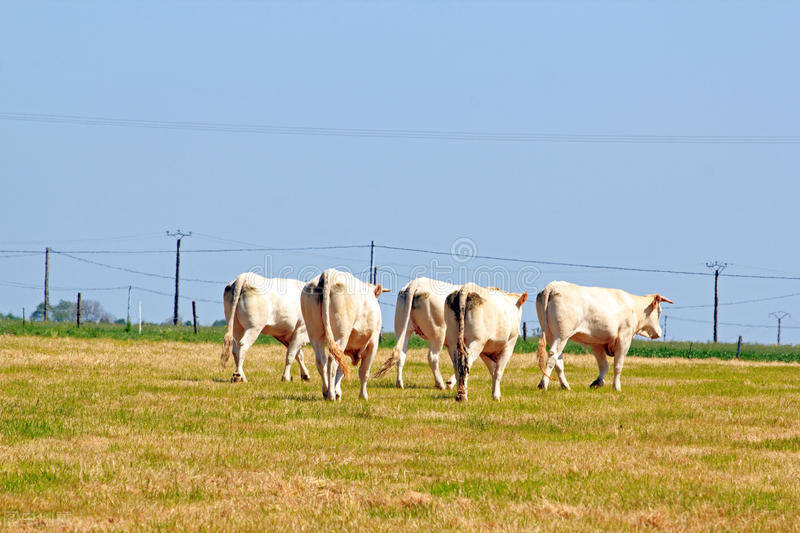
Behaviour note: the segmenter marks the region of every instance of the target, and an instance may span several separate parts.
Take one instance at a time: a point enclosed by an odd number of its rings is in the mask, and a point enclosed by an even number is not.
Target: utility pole
[[[777,345],[780,346],[781,324],[782,319],[792,316],[788,313],[783,311],[777,311],[769,314],[769,316],[777,319]]]
[[[79,291],[77,294],[76,315],[76,324],[79,329],[81,325],[81,294]]]
[[[663,341],[666,342],[667,340],[667,327],[668,315],[665,314],[664,317],[663,337]]]
[[[43,320],[45,323],[48,319],[49,303],[49,289],[50,251],[50,247],[46,247],[45,254],[45,270],[44,293],[44,309]]]
[[[174,304],[173,326],[178,324],[179,300],[179,284],[180,262],[180,247],[182,238],[191,236],[192,232],[184,233],[179,229],[175,232],[166,231],[166,235],[170,237],[176,237],[176,260],[175,281]]]
[[[129,285],[128,289],[127,310],[127,315],[126,322],[128,330],[130,330],[131,326],[130,312],[131,300],[131,296],[132,286]]]
[[[371,241],[370,250],[370,262],[369,273],[370,283],[373,284],[375,283],[374,274],[374,241]]]
[[[714,271],[714,304],[713,337],[713,342],[717,344],[718,338],[718,305],[719,301],[718,296],[718,280],[720,272],[724,270],[728,265],[727,263],[716,261],[712,262],[707,262],[706,266]]]

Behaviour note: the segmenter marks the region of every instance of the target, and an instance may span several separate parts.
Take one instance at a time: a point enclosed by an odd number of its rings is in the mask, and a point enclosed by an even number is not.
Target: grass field
[[[27,322],[24,326],[20,320],[0,320],[0,335],[22,335],[54,338],[58,337],[81,338],[105,338],[135,341],[169,341],[221,343],[225,332],[225,327],[202,326],[198,328],[198,333],[194,335],[192,327],[145,324],[141,336],[136,326],[128,330],[124,325],[110,324],[84,324],[80,329],[71,323],[55,323]],[[709,343],[678,341],[651,341],[635,337],[631,346],[631,354],[646,357],[670,358],[674,357],[735,359],[737,344],[725,343]],[[740,359],[754,361],[769,361],[800,362],[800,345],[784,345],[780,346],[743,343],[741,350]],[[519,339],[515,348],[516,353],[536,352],[537,337],[531,337],[526,341]],[[385,347],[394,346],[395,341],[393,332],[385,332],[380,346]],[[566,350],[571,353],[591,353],[580,345],[569,343]],[[427,347],[427,343],[413,335],[409,346],[413,348]],[[274,338],[261,335],[256,343],[278,345]]]
[[[229,384],[232,368],[219,369],[219,344],[5,336],[0,341],[0,529],[103,529],[394,530],[398,529],[489,530],[798,530],[800,521],[800,364],[629,357],[623,376],[623,392],[587,389],[597,370],[591,355],[568,355],[567,372],[574,391],[537,391],[540,374],[531,355],[517,354],[506,371],[500,403],[491,401],[488,371],[478,362],[470,378],[470,402],[457,404],[451,391],[436,391],[422,350],[412,350],[406,368],[406,391],[393,388],[394,376],[370,383],[370,402],[357,401],[357,379],[345,383],[343,402],[323,402],[316,371],[308,381],[280,382],[283,348],[264,344],[253,347],[245,363],[250,383]]]

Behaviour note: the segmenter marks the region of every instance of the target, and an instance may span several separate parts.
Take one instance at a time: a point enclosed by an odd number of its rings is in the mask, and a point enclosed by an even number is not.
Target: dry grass
[[[0,529],[169,529],[256,530],[325,528],[385,530],[434,528],[448,530],[793,530],[800,525],[800,365],[628,358],[621,392],[587,389],[597,372],[592,356],[569,356],[566,368],[573,392],[535,390],[540,375],[532,355],[516,355],[504,377],[502,402],[491,401],[488,373],[479,362],[472,376],[470,402],[457,405],[451,391],[436,391],[422,350],[412,351],[406,369],[406,391],[395,390],[393,377],[370,383],[370,403],[357,401],[356,379],[346,384],[342,403],[323,402],[312,360],[312,382],[279,383],[283,354],[279,346],[255,346],[246,362],[249,384],[228,384],[231,368],[218,369],[220,345],[16,337],[0,336]]]

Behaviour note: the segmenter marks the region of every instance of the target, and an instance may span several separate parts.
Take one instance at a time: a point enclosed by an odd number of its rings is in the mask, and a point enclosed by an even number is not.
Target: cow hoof
[[[571,391],[571,389],[569,385],[567,384],[561,384],[562,391],[563,390]]]
[[[404,385],[402,381],[397,381],[395,385],[397,387],[395,388],[404,389]]]
[[[290,376],[282,376],[281,379],[282,382],[290,382],[292,381],[292,377]]]
[[[599,388],[604,386],[604,381],[602,380],[597,379],[591,383],[590,386],[591,389]]]
[[[310,380],[310,376],[307,374],[305,375],[301,375],[301,380],[305,381],[309,381]]]
[[[455,384],[456,383],[452,381],[448,381],[447,383],[446,381],[446,388],[449,390],[453,388]]]
[[[545,386],[543,381],[540,381],[537,387],[541,390],[545,390]]]
[[[445,384],[440,382],[439,383],[435,383],[435,387],[440,390],[444,390],[447,388]]]
[[[235,383],[242,382],[243,380],[241,375],[237,373],[234,373],[230,381],[233,383]]]

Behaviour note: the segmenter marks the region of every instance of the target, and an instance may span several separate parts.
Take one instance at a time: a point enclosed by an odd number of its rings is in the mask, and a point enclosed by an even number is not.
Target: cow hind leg
[[[624,361],[630,346],[630,338],[629,340],[620,342],[614,351],[614,374],[613,387],[615,391],[620,392],[621,390],[621,374],[624,363]]]
[[[456,398],[457,401],[466,401],[468,396],[468,381],[469,373],[475,361],[481,354],[485,345],[477,341],[474,341],[467,346],[467,369],[462,369],[459,373],[459,381]]]
[[[299,352],[301,345],[299,341],[293,338],[287,345],[287,349],[285,357],[285,364],[283,373],[280,381],[291,381],[291,367]]]
[[[246,376],[243,370],[243,365],[246,353],[256,340],[261,331],[256,328],[248,328],[237,343],[238,349],[236,351],[235,356],[236,368],[231,379],[232,382],[247,382]]]
[[[598,377],[590,384],[590,388],[599,388],[605,385],[604,379],[608,371],[609,367],[608,359],[607,359],[605,346],[592,346],[592,350],[598,365]]]
[[[319,341],[313,341],[311,342],[315,355],[315,362],[321,378],[322,393],[323,398],[327,398],[329,385],[327,370],[327,359],[324,347],[324,343]]]
[[[439,369],[439,356],[443,346],[443,342],[430,341],[428,356],[428,362],[434,377],[435,385],[438,389],[445,389],[445,383]],[[453,387],[451,383],[449,387]]]
[[[397,341],[402,343],[400,352],[398,355],[397,364],[396,362],[397,370],[396,387],[402,389],[404,388],[403,375],[403,370],[405,362],[407,355],[408,344],[411,336],[411,331],[409,331],[405,338]]]
[[[359,353],[360,359],[359,375],[360,383],[360,398],[364,400],[368,400],[367,385],[367,381],[369,377],[369,373],[372,362],[377,351],[378,340],[374,339]]]
[[[513,354],[514,344],[509,343],[509,344],[495,362],[493,374],[492,396],[494,400],[499,401],[501,397],[500,384],[506,366]]]
[[[547,390],[553,370],[557,367],[557,362],[561,359],[560,365],[558,367],[557,371],[563,387],[566,380],[564,373],[562,354],[567,344],[568,338],[557,337],[553,340],[550,347],[548,360],[546,364],[544,374],[538,386],[539,389]],[[569,388],[568,383],[566,388]]]
[[[302,348],[297,349],[296,359],[300,367],[301,372],[300,376],[303,381],[310,381],[310,376],[309,371],[305,364],[304,359],[304,354]]]

